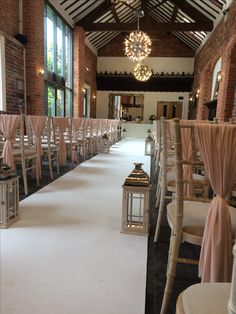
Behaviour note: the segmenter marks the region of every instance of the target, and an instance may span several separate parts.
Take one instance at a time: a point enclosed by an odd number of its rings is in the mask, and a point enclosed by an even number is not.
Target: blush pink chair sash
[[[59,162],[61,166],[65,165],[66,163],[66,146],[65,142],[64,133],[69,125],[69,121],[68,118],[58,117],[56,117],[53,119],[54,127],[59,129]]]
[[[76,131],[75,132],[74,134],[76,134],[78,138],[78,133],[83,121],[83,118],[81,118],[73,117],[72,120],[72,130]],[[72,160],[73,162],[77,162],[78,160],[77,148],[75,151],[73,148],[72,153]],[[76,140],[75,138],[74,140]]]
[[[13,154],[13,150],[12,146],[15,141],[15,137],[16,131],[20,116],[18,115],[1,115],[0,118],[0,127],[3,134],[6,140],[4,144],[3,150],[2,153],[3,161],[8,165],[14,169],[15,169],[15,166]]]
[[[195,132],[197,144],[203,159],[206,171],[209,177],[210,182],[216,196],[215,196],[210,204],[204,231],[203,240],[200,257],[199,270],[199,274],[203,282],[229,282],[231,278],[232,264],[232,231],[230,215],[226,198],[230,192],[235,181],[236,169],[236,126],[228,125],[222,125],[199,124],[195,126]]]
[[[29,114],[28,118],[30,121],[32,128],[34,132],[34,140],[36,148],[37,160],[37,169],[39,177],[40,179],[41,177],[41,158],[42,152],[41,137],[44,126],[45,128],[46,119],[48,119],[44,116],[30,116]]]

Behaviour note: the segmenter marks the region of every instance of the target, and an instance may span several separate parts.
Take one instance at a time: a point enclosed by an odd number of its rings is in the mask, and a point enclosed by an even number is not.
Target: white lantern
[[[19,219],[19,210],[18,212],[19,204],[19,178],[16,176],[14,176],[9,178],[0,180],[0,198],[1,202],[0,207],[0,228],[7,228],[13,223]]]
[[[148,174],[142,170],[142,163],[135,163],[135,168],[129,176],[127,177],[123,186],[123,194],[122,217],[122,227],[121,232],[134,234],[145,235],[149,235],[149,206],[150,192],[151,186]]]
[[[145,140],[145,155],[150,156],[154,155],[153,154],[153,139],[151,135],[151,131],[149,129],[147,132],[148,134],[146,139]]]
[[[127,137],[127,132],[125,128],[123,128],[122,131],[122,139],[126,139]]]
[[[107,134],[105,134],[102,136],[101,143],[101,153],[105,153],[105,154],[110,152],[110,143],[109,138]]]

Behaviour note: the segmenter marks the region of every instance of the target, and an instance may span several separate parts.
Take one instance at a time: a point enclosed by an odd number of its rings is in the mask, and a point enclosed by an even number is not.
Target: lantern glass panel
[[[130,227],[143,227],[144,211],[144,196],[143,194],[135,193],[128,193],[128,210],[127,225]]]
[[[12,184],[7,185],[6,196],[7,194],[6,201],[6,206],[8,209],[8,219],[9,221],[11,217],[15,214],[14,199],[14,183]]]
[[[152,153],[152,143],[154,142],[147,140],[145,142],[145,155],[151,155]]]
[[[0,214],[0,227],[2,228],[6,228],[11,224],[18,220],[19,218],[18,206],[19,200],[19,186],[18,177],[15,176],[6,180],[0,180],[0,205],[1,203],[0,209],[1,207]]]

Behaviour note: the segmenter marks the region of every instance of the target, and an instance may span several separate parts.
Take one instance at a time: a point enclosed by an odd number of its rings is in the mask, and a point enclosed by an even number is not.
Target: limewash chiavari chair
[[[16,136],[16,142],[13,146],[13,155],[14,161],[15,163],[20,165],[22,170],[22,174],[24,186],[24,189],[25,195],[28,195],[28,191],[27,172],[30,171],[35,174],[38,187],[39,185],[39,168],[37,165],[37,156],[36,149],[35,145],[30,142],[27,136],[26,137],[24,133],[25,127],[25,117],[22,113],[19,117],[18,123],[15,136]]]
[[[94,154],[94,141],[92,131],[92,118],[87,118],[85,119],[84,130],[85,134],[85,138],[87,142],[87,148],[88,148],[87,152],[87,156],[88,156],[92,157]]]
[[[170,199],[173,197],[165,195],[167,191],[175,194],[175,171],[173,171],[173,167],[174,163],[172,145],[173,147],[173,141],[171,137],[172,129],[172,120],[165,120],[165,118],[161,118],[161,156],[159,176],[156,195],[157,195],[156,206],[159,208],[155,233],[154,242],[158,242],[159,235],[164,211],[165,199]],[[209,182],[205,180],[203,175],[196,173],[196,171],[203,167],[198,166],[197,169],[190,166],[184,165],[184,179],[189,179],[193,183],[184,184],[184,195],[188,196],[195,195],[202,196],[207,195]],[[184,128],[182,129],[183,145],[183,154],[184,159],[189,160],[190,158],[197,161],[197,156],[196,145],[194,141],[194,137],[191,137],[190,129]],[[180,123],[189,124],[193,125],[195,121],[191,120],[181,120]]]
[[[171,231],[167,272],[167,278],[161,310],[160,314],[167,314],[175,278],[177,263],[197,264],[199,262],[191,259],[181,258],[179,255],[179,249],[182,242],[187,242],[198,246],[202,245],[203,234],[209,208],[209,200],[205,198],[190,196],[185,201],[184,192],[184,183],[190,183],[194,184],[196,182],[189,180],[183,178],[183,171],[184,165],[198,166],[202,165],[202,161],[196,160],[184,160],[182,152],[182,128],[190,128],[193,135],[194,135],[194,126],[190,124],[180,124],[179,119],[174,119],[173,123],[174,133],[175,164],[176,170],[176,186],[175,199],[167,205],[167,218]],[[236,231],[236,209],[230,206],[229,208],[233,230]]]
[[[231,283],[202,283],[193,285],[183,291],[179,296],[177,300],[176,309],[176,314],[207,314],[211,313],[218,314],[236,314],[236,244],[235,242],[233,250],[234,259]]]
[[[4,163],[5,163],[9,166],[15,169],[15,164],[13,154],[13,144],[15,143],[16,133],[16,132],[20,117],[19,115],[9,115],[1,114],[0,116],[0,120],[1,140],[1,155],[3,158]]]
[[[53,163],[56,163],[56,166],[57,174],[59,174],[59,148],[57,143],[56,140],[52,119],[52,117],[47,117],[46,121],[45,126],[42,133],[42,145],[43,157],[48,161],[48,165],[50,174],[51,181],[54,177],[53,174]]]
[[[86,137],[86,134],[87,126],[89,122],[89,120],[84,118],[78,118],[82,120],[81,121],[78,134],[78,142],[80,149],[80,153],[85,161],[88,157],[89,151],[89,141]]]
[[[39,178],[41,178],[41,156],[43,155],[42,144],[42,134],[45,127],[45,125],[47,118],[46,116],[37,116],[27,115],[29,116],[25,116],[26,129],[29,140],[36,147],[37,159],[37,166],[38,170]]]
[[[73,165],[78,162],[78,155],[80,152],[81,144],[80,139],[80,135],[79,135],[81,127],[83,122],[83,118],[73,117],[71,119],[71,134],[72,152],[72,157],[71,155],[72,163]]]
[[[153,150],[155,163],[155,169],[156,173],[158,172],[159,168],[160,157],[161,151],[161,125],[160,118],[159,120],[155,120],[153,124],[154,143],[153,148],[154,146]]]
[[[93,141],[93,152],[96,153],[99,151],[100,141],[101,134],[100,136],[99,132],[99,128],[100,120],[95,118],[93,120],[92,118],[91,125],[91,133]]]
[[[66,135],[70,132],[69,129],[69,118],[59,117],[53,117],[52,120],[54,131],[54,135],[56,138],[56,143],[58,144],[59,148],[59,162],[60,166],[62,166],[66,165],[67,159],[67,151],[65,135],[68,136]]]

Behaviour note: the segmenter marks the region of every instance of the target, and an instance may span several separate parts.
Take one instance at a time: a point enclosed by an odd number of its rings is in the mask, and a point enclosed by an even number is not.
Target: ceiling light
[[[152,70],[149,65],[140,63],[139,63],[135,66],[134,71],[134,75],[137,80],[142,81],[147,81],[152,75]]]
[[[125,46],[125,53],[127,57],[133,61],[140,61],[146,58],[151,52],[151,40],[149,36],[145,33],[139,30],[139,18],[143,16],[143,11],[138,11],[137,14],[138,19],[137,30],[136,30],[132,32],[126,37],[124,42]]]

